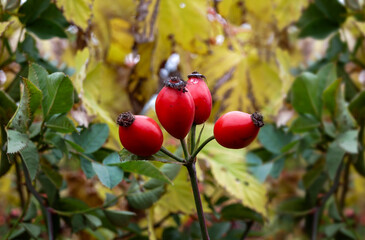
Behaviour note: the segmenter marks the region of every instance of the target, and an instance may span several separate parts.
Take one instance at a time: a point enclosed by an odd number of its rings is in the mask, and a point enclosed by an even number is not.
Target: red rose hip
[[[214,126],[214,136],[217,142],[221,145],[227,148],[236,149],[243,148],[249,145],[256,137],[260,129],[264,124],[262,115],[258,113],[250,114],[238,111],[233,111],[225,114],[220,117],[217,121]]]
[[[193,98],[195,106],[195,110],[194,123],[197,124],[201,124],[205,122],[209,117],[211,112],[212,106],[212,99],[211,94],[207,85],[205,81],[205,76],[196,72],[192,72],[192,74],[188,75],[187,88]]]
[[[191,127],[193,123],[195,111],[194,101],[191,95],[186,88],[186,82],[177,77],[172,77],[165,83],[165,87],[163,87],[157,97],[155,105],[157,117],[162,125],[166,130],[169,134],[178,139],[184,139],[189,132]]]
[[[119,137],[122,144],[128,151],[136,155],[141,156],[149,156],[154,154],[159,151],[162,145],[163,141],[163,135],[161,130],[158,124],[152,119],[146,116],[138,115],[134,115],[130,112],[126,112],[119,115],[117,121],[119,125]]]

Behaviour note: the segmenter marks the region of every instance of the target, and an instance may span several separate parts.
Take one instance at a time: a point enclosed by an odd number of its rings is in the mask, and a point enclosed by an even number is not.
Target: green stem
[[[161,147],[160,151],[162,152],[173,159],[179,162],[184,163],[185,163],[185,160],[175,155],[167,150],[166,148],[162,147]]]
[[[191,156],[189,160],[189,161],[193,161],[194,159],[201,150],[211,141],[215,139],[215,138],[216,137],[212,136],[210,137],[203,142]]]
[[[196,124],[193,124],[191,130],[191,139],[190,144],[191,144],[190,151],[191,155],[194,151],[195,145],[195,140],[196,128]]]
[[[188,152],[186,143],[184,139],[180,139],[181,145],[183,149],[184,155],[186,160],[188,160],[190,156]]]
[[[186,166],[189,174],[193,192],[196,207],[200,226],[203,239],[204,240],[208,240],[210,239],[208,233],[205,219],[201,200],[198,186],[198,182],[196,174],[195,163],[196,162],[191,162],[184,166]]]
[[[53,226],[52,222],[51,209],[45,206],[43,199],[33,186],[32,184],[28,170],[23,160],[24,159],[21,160],[22,164],[25,178],[27,188],[34,196],[39,203],[43,211],[45,219],[47,223],[48,230],[48,234],[49,240],[53,240],[54,239],[53,234]]]

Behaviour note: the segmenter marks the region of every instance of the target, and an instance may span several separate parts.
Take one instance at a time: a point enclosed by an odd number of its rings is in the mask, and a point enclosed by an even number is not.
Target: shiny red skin
[[[166,130],[169,134],[178,139],[184,139],[189,132],[193,123],[195,111],[194,101],[191,95],[188,91],[185,92],[165,86],[160,92],[157,97],[155,105],[156,111],[157,116],[161,124]]]
[[[138,115],[134,115],[135,119],[131,125],[127,127],[119,126],[119,137],[122,144],[128,151],[136,155],[141,156],[149,156],[154,154],[159,151],[162,145],[163,141],[163,135],[161,130],[158,124],[152,119],[146,116]]]
[[[205,122],[209,117],[211,112],[212,106],[212,99],[211,94],[207,85],[204,80],[204,79],[193,77],[191,77],[187,82],[186,88],[188,89],[193,98],[195,105],[195,112],[194,123],[197,124],[201,124]]]
[[[238,111],[233,111],[225,114],[220,117],[217,121],[214,126],[214,136],[217,142],[221,145],[227,148],[236,149],[243,148],[249,145],[256,137],[259,131],[259,127],[255,126],[251,118],[251,114],[246,113]]]

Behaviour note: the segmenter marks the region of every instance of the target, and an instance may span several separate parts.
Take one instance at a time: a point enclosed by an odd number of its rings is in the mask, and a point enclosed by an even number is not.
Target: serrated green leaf
[[[318,89],[318,79],[316,75],[306,72],[296,78],[292,86],[292,103],[294,108],[298,113],[303,114],[310,114],[319,119],[321,115],[321,108],[320,110],[321,102],[321,95],[316,94]]]
[[[338,79],[335,81],[326,88],[323,93],[323,98],[325,107],[329,110],[332,115],[334,116],[336,112],[336,97],[338,94],[339,89],[341,80],[339,79]]]
[[[128,161],[120,162],[116,164],[112,164],[115,166],[118,166],[122,168],[124,172],[131,172],[160,180],[167,183],[172,184],[171,180],[164,174],[155,166],[151,163],[147,161],[139,160],[138,161],[132,160],[133,161]]]
[[[122,170],[118,167],[114,166],[109,166],[107,165],[118,163],[120,162],[118,153],[114,152],[104,159],[103,164],[103,165],[96,162],[92,162],[92,165],[93,169],[97,175],[102,184],[106,186],[111,189],[121,182],[123,178],[124,174]]]
[[[78,134],[79,133],[74,133],[73,132],[72,137],[77,144],[81,146],[84,150],[84,153],[88,154],[97,151],[104,144],[107,139],[109,135],[109,129],[108,125],[104,124],[94,124],[89,127],[89,128],[85,129]]]
[[[46,121],[45,126],[56,131],[63,133],[67,133],[76,132],[77,130],[72,120],[68,118],[66,114],[58,114],[51,117],[51,118]]]
[[[60,189],[62,185],[63,181],[62,175],[56,170],[52,168],[53,167],[47,164],[41,164],[41,168],[44,173],[48,178],[56,187],[56,188]]]
[[[39,164],[39,159],[38,150],[36,146],[33,142],[29,142],[27,146],[28,147],[26,147],[20,151],[20,154],[29,172],[29,173],[31,180],[34,180],[35,176],[36,176]]]
[[[62,151],[63,155],[67,158],[68,158],[68,149],[66,145],[65,141],[62,137],[62,136],[56,133],[52,132],[46,132],[45,137],[46,142],[51,144],[52,145]]]
[[[44,84],[47,80],[48,73],[46,69],[45,69],[41,66],[35,63],[30,63],[29,66],[28,75],[28,79],[40,89],[44,90],[40,87],[41,85],[40,83]]]
[[[88,160],[81,156],[80,158],[80,162],[81,168],[82,169],[84,173],[87,178],[88,179],[89,179],[95,176],[96,173],[95,173],[92,163]]]
[[[351,101],[349,105],[349,109],[354,117],[356,119],[359,124],[363,123],[365,119],[365,91],[362,91],[354,97]]]
[[[10,121],[9,120],[8,127],[13,128],[19,131],[24,133],[28,128],[32,117],[34,113],[39,106],[41,102],[42,97],[42,93],[32,82],[23,77],[24,87],[19,105],[15,113]]]
[[[7,130],[7,142],[8,140],[7,152],[8,154],[12,154],[20,151],[26,147],[30,142],[28,135],[20,133],[20,132],[13,130],[9,130],[11,129]]]
[[[8,159],[7,155],[5,151],[5,146],[4,146],[7,142],[7,134],[5,130],[4,126],[0,125],[0,177],[1,177],[6,174],[9,170],[11,166]]]
[[[47,119],[51,115],[59,113],[66,113],[72,108],[74,96],[73,97],[74,91],[73,86],[71,80],[63,73],[58,72],[52,74],[47,77],[46,81],[39,82],[41,89],[43,93],[43,100],[42,105],[44,118]]]
[[[110,210],[104,210],[104,213],[107,219],[114,225],[120,227],[125,227],[130,223],[130,219],[134,216],[136,216],[136,213],[128,211]]]

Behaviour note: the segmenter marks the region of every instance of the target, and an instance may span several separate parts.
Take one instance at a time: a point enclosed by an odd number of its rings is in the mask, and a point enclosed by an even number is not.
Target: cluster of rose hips
[[[167,81],[157,97],[155,106],[157,116],[161,124],[169,134],[176,138],[181,140],[185,138],[194,124],[198,125],[204,123],[210,116],[212,105],[212,99],[211,94],[205,80],[205,76],[196,72],[188,75],[187,83],[178,77],[172,77]],[[138,115],[132,115],[129,111],[119,115],[117,122],[119,125],[119,135],[121,143],[127,150],[136,155],[143,156],[149,156],[154,154],[161,149],[163,141],[163,134],[158,124],[152,119],[146,116]],[[221,116],[214,125],[214,137],[219,144],[225,147],[234,149],[243,148],[250,144],[256,137],[260,128],[264,125],[262,116],[258,113],[250,114],[237,111],[232,111]]]

